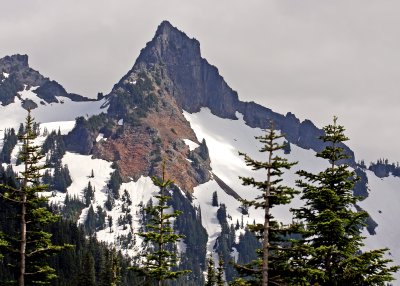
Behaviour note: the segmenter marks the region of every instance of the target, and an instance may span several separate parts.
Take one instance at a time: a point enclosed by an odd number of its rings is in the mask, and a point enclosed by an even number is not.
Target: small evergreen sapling
[[[148,253],[143,255],[144,260],[141,267],[133,267],[133,270],[135,270],[146,276],[155,280],[159,286],[162,286],[164,281],[176,279],[180,276],[190,272],[189,270],[180,270],[174,271],[173,268],[177,266],[177,254],[168,249],[175,248],[177,240],[178,241],[185,236],[174,233],[170,220],[177,217],[183,212],[175,210],[172,214],[168,211],[169,207],[166,202],[170,199],[169,192],[170,186],[173,182],[165,177],[165,163],[163,163],[162,178],[153,177],[152,179],[154,184],[160,188],[159,194],[155,196],[158,200],[158,204],[152,204],[145,208],[146,213],[150,215],[149,223],[146,227],[149,231],[136,233],[140,236],[143,237],[145,242],[150,245]]]

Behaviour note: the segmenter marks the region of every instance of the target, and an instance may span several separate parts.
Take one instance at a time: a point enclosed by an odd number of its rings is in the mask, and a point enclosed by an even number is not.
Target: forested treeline
[[[222,229],[213,248],[219,259],[215,262],[211,256],[206,266],[206,249],[208,235],[201,223],[201,208],[192,206],[190,196],[185,197],[172,181],[165,176],[165,160],[163,164],[162,178],[153,177],[153,183],[160,188],[158,194],[141,208],[141,227],[138,233],[131,232],[125,245],[131,247],[132,241],[139,237],[143,239],[142,250],[137,257],[125,256],[110,245],[96,241],[96,231],[112,226],[112,219],[102,207],[93,208],[94,189],[90,184],[83,190],[84,201],[67,195],[63,206],[48,205],[47,198],[40,195],[46,188],[45,183],[63,193],[71,182],[67,166],[62,166],[61,159],[65,151],[60,132],[50,134],[44,144],[44,152],[32,144],[38,133],[29,114],[26,125],[16,136],[13,130],[6,130],[5,137],[9,142],[2,158],[9,158],[10,146],[16,146],[15,135],[21,144],[17,163],[22,164],[24,172],[15,173],[10,164],[5,168],[0,164],[0,285],[109,286],[126,286],[130,285],[159,286],[197,285],[222,286],[229,282],[231,286],[280,285],[382,285],[393,280],[393,275],[400,267],[390,265],[391,260],[383,258],[388,249],[362,251],[363,241],[361,231],[368,217],[367,213],[358,208],[356,204],[361,198],[353,195],[358,177],[345,162],[348,157],[341,146],[348,139],[344,134],[344,127],[337,124],[337,120],[324,128],[325,133],[321,138],[327,147],[315,155],[329,162],[329,167],[319,173],[312,173],[302,170],[296,172],[300,179],[296,183],[297,189],[285,186],[282,178],[283,172],[295,164],[281,157],[287,147],[273,126],[262,136],[256,137],[263,145],[259,152],[267,154],[267,162],[256,161],[242,152],[246,164],[256,171],[264,171],[265,179],[259,181],[251,177],[241,177],[244,186],[250,186],[259,191],[254,200],[242,200],[241,214],[247,215],[250,208],[261,208],[264,212],[264,221],[243,226],[243,221],[229,224],[230,217],[223,203],[219,203],[216,191],[210,197],[210,205],[218,207],[217,218]],[[271,213],[272,206],[288,204],[297,193],[303,201],[303,207],[292,209],[293,219],[292,223],[285,225],[275,219]],[[119,199],[119,190],[122,180],[119,171],[115,169],[108,184],[109,192],[105,209],[112,210],[114,200]],[[132,202],[125,190],[122,198],[127,215]],[[77,220],[84,208],[88,208],[87,217],[83,225],[77,225]],[[54,170],[51,175],[39,161],[47,155],[46,164]],[[127,216],[117,223],[132,225],[132,217]],[[178,241],[185,242],[185,253],[178,253]],[[243,230],[237,241],[236,232],[239,228]],[[90,177],[94,177],[93,170],[89,171]]]

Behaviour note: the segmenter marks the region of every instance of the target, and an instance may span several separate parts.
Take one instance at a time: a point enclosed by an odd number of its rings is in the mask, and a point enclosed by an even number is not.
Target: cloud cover
[[[200,41],[202,54],[211,64],[217,66],[229,85],[238,92],[242,100],[255,101],[281,113],[292,112],[302,119],[309,118],[319,127],[331,122],[333,115],[339,116],[339,121],[348,128],[349,144],[356,152],[357,160],[364,158],[367,162],[382,157],[389,157],[390,161],[400,161],[400,151],[397,146],[400,136],[397,131],[400,121],[398,110],[400,106],[400,56],[399,17],[400,1],[342,0],[304,0],[300,1],[278,0],[271,1],[259,0],[242,1],[236,0],[205,0],[201,1],[161,0],[146,1],[132,0],[69,0],[16,0],[12,1],[0,0],[0,57],[17,53],[27,53],[30,57],[30,65],[42,73],[60,82],[68,91],[94,97],[100,92],[108,93],[114,84],[131,68],[140,51],[153,36],[156,28],[162,20],[168,20],[184,32]]]

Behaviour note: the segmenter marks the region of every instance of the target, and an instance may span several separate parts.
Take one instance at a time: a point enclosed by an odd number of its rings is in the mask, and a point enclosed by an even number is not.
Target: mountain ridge
[[[37,71],[33,69],[29,66],[29,60],[28,55],[15,54],[11,56],[6,56],[0,59],[0,100],[3,106],[9,105],[14,102],[16,97],[18,97],[20,92],[35,87],[33,91],[41,101],[40,104],[53,103],[58,103],[61,101],[56,97],[65,97],[70,99],[73,101],[92,101],[94,100],[77,94],[69,93],[63,88],[61,84],[42,75]],[[32,101],[31,98],[22,102],[26,104],[26,109],[33,109],[38,107],[37,103]],[[24,102],[30,102],[27,104]]]
[[[223,223],[240,225],[257,217],[253,213],[246,215],[238,198],[248,199],[251,194],[242,190],[237,177],[249,174],[242,161],[237,160],[237,151],[258,151],[252,142],[253,137],[259,135],[260,129],[269,127],[269,120],[273,120],[277,129],[284,133],[291,149],[288,155],[305,160],[307,167],[314,168],[322,166],[318,160],[310,157],[313,151],[320,151],[324,145],[316,138],[323,133],[309,120],[300,121],[292,112],[282,115],[256,103],[241,101],[237,93],[229,87],[217,69],[201,56],[200,44],[196,39],[192,39],[165,20],[160,24],[152,40],[148,42],[131,69],[115,84],[110,93],[101,99],[101,106],[95,116],[89,116],[84,112],[75,120],[75,126],[61,135],[67,151],[62,163],[71,167],[71,174],[78,183],[69,187],[67,193],[81,199],[89,182],[96,186],[93,199],[89,199],[92,210],[101,207],[111,218],[114,225],[93,230],[105,241],[114,243],[131,254],[136,254],[141,244],[126,233],[136,233],[144,222],[140,210],[151,198],[151,176],[160,176],[161,164],[165,161],[167,175],[175,181],[175,190],[179,195],[179,201],[172,200],[171,205],[189,214],[179,219],[179,231],[188,236],[183,243],[190,255],[201,253],[200,257],[189,257],[187,263],[199,265],[193,281],[200,281],[205,264],[205,250],[228,257],[237,250],[245,230],[239,226],[231,234],[223,233],[217,213],[224,210],[219,206],[211,207],[211,195],[216,190],[221,203],[225,205],[226,219]],[[126,192],[136,197],[129,209],[121,198]],[[89,207],[84,207],[78,221],[85,224],[88,219]],[[362,195],[368,195],[367,186],[368,178],[363,171],[365,176],[360,187]],[[63,194],[55,189],[54,203],[63,203]],[[192,228],[202,233],[201,242],[197,241]],[[227,242],[223,240],[226,235],[231,235],[229,247],[223,250]],[[25,58],[21,57],[20,69],[26,69]],[[353,157],[348,163],[358,170]],[[343,145],[350,156],[355,155],[347,146]],[[207,130],[220,124],[213,134]],[[93,178],[90,174],[90,167],[94,169]],[[221,164],[225,160],[233,164]],[[57,94],[56,89],[49,94]],[[238,257],[244,254],[238,251]],[[0,75],[4,76],[0,67]]]

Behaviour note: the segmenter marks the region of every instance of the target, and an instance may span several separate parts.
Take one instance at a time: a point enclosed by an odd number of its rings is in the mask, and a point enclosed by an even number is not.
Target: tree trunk
[[[27,198],[25,192],[23,192],[22,195],[21,215],[20,224],[21,233],[20,248],[19,252],[20,252],[19,274],[18,279],[18,285],[20,286],[24,286],[25,284],[25,279],[24,281],[26,269],[26,240],[27,242],[26,233],[26,202]]]
[[[263,242],[263,254],[262,277],[262,285],[264,286],[268,286],[268,282],[269,278],[268,274],[269,268],[268,264],[269,260],[269,222],[270,216],[269,212],[270,212],[269,204],[270,188],[271,176],[271,172],[270,168],[268,168],[267,173],[267,187],[265,195],[265,215],[264,219]],[[272,149],[269,153],[268,163],[271,164],[272,158]],[[272,138],[269,143],[272,145],[273,143]]]

